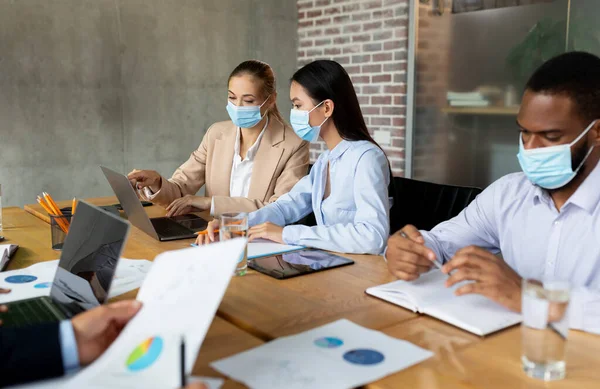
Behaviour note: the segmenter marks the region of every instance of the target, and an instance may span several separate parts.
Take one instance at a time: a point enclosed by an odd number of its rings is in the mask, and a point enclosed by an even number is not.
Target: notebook
[[[0,245],[0,271],[4,271],[10,260],[18,248],[20,246],[16,245]]]
[[[477,335],[484,336],[522,322],[522,316],[507,309],[483,296],[474,294],[462,296],[455,296],[454,291],[465,283],[460,283],[451,288],[446,288],[444,284],[449,276],[436,269],[424,274],[416,281],[408,282],[400,280],[366,289],[366,293],[381,299],[418,313],[426,314]]]
[[[252,259],[269,256],[277,255],[285,253],[300,250],[305,248],[301,246],[288,245],[276,243],[266,240],[259,239],[252,242],[248,243],[247,249],[248,253],[248,259]]]

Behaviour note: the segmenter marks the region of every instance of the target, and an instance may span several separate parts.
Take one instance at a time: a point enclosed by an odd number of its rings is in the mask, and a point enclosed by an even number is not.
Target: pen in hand
[[[436,259],[433,261],[432,261],[435,266],[440,270],[442,269],[442,264]],[[401,231],[399,232],[401,236],[406,239],[412,240],[405,232]]]

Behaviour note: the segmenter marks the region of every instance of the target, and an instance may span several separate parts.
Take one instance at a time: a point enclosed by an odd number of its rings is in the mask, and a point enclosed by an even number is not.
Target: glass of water
[[[570,287],[568,282],[560,281],[550,281],[542,282],[531,280],[523,280],[522,305],[523,322],[521,327],[522,333],[522,365],[525,372],[528,376],[546,381],[562,380],[566,374],[565,353],[569,328],[567,313],[570,295]]]
[[[219,230],[219,237],[221,241],[237,238],[247,237],[248,231],[248,214],[243,212],[239,213],[225,213],[221,215]],[[245,275],[247,270],[247,248],[245,248],[242,256],[239,260],[234,275],[239,276]]]

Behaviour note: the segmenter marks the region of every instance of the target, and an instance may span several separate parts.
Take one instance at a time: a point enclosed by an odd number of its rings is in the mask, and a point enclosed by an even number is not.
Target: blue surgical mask
[[[517,156],[522,169],[530,181],[536,185],[549,190],[560,188],[566,185],[574,178],[581,167],[592,151],[594,146],[590,148],[582,162],[573,171],[572,162],[571,147],[586,135],[596,122],[594,120],[574,141],[568,144],[532,149],[526,150],[523,145],[522,136],[519,136],[519,152]]]
[[[310,122],[310,113],[318,107],[323,104],[324,100],[309,111],[304,111],[295,109],[291,109],[290,118],[290,123],[293,129],[298,136],[302,139],[309,142],[316,142],[319,136],[321,127],[328,119],[327,117],[319,126],[311,126],[309,122]]]
[[[259,106],[237,106],[230,101],[229,100],[226,108],[229,115],[232,121],[237,127],[244,128],[251,128],[258,124],[262,120],[263,116],[261,114],[260,110],[262,107],[268,100],[270,96]]]

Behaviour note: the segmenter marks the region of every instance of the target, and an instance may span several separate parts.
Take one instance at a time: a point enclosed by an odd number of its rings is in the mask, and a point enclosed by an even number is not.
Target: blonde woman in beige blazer
[[[269,65],[259,61],[252,60],[241,63],[230,75],[227,110],[232,120],[216,123],[209,128],[200,145],[185,163],[178,168],[170,179],[163,178],[159,173],[149,170],[134,170],[128,177],[137,188],[141,198],[166,207],[168,216],[175,216],[191,212],[210,210],[214,217],[227,212],[250,212],[262,208],[290,190],[307,172],[309,160],[309,143],[301,140],[290,127],[285,124],[277,108],[274,75]],[[205,185],[205,196],[194,195]]]

